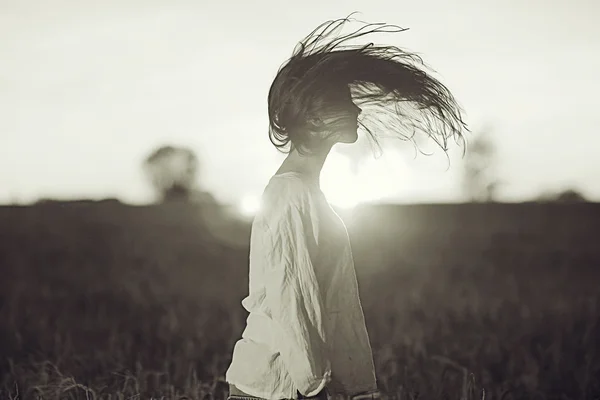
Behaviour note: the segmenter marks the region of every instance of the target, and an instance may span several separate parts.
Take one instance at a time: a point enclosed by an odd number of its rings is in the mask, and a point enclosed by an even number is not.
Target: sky
[[[498,199],[505,201],[523,201],[544,192],[575,187],[590,199],[600,201],[599,106],[600,80],[596,74],[600,67],[600,3],[590,0],[519,1],[487,2],[469,0],[404,2],[395,0],[278,2],[274,0],[242,1],[125,0],[89,1],[61,0],[0,0],[0,203],[34,201],[39,198],[117,198],[130,203],[149,203],[153,194],[140,165],[149,153],[164,143],[193,148],[201,161],[200,184],[223,202],[234,203],[259,194],[284,157],[269,143],[266,96],[279,66],[290,56],[296,43],[324,21],[344,17],[356,10],[361,21],[394,23],[410,30],[372,40],[418,52],[464,107],[466,121],[475,133],[488,125],[497,150],[496,176],[503,182]],[[332,197],[347,198],[349,193],[371,193],[371,198],[397,202],[450,202],[463,200],[460,182],[462,159],[452,152],[450,168],[442,152],[430,157],[390,151],[378,160],[370,160],[353,176],[349,171],[346,145],[337,145],[324,168],[322,186]]]

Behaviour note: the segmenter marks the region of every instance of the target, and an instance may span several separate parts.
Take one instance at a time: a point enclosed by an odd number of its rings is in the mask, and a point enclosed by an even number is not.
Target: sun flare
[[[345,209],[350,209],[362,203],[376,202],[392,196],[398,193],[397,176],[398,163],[402,162],[401,156],[392,150],[379,159],[367,158],[358,168],[353,169],[351,158],[333,150],[328,157],[321,176],[321,186],[324,194],[332,205]],[[395,165],[389,165],[392,160]]]

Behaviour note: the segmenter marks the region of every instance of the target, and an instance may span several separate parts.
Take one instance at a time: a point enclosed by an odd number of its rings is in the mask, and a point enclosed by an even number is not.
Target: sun
[[[329,155],[325,165],[321,174],[321,187],[323,192],[330,203],[344,209],[351,209],[360,203],[361,200],[356,183],[356,177],[353,172],[351,166],[351,161],[348,157],[332,151]]]
[[[403,163],[399,153],[391,150],[379,159],[368,158],[354,171],[352,167],[352,161],[348,156],[332,151],[329,155],[321,175],[321,189],[331,204],[340,208],[349,210],[360,204],[365,203],[377,202],[393,196],[399,192],[398,173],[402,167],[406,167]]]

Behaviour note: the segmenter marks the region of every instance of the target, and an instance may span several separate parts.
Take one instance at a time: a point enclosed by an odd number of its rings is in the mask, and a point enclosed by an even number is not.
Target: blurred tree
[[[562,192],[557,195],[556,200],[558,202],[585,202],[587,201],[584,195],[578,191],[573,189],[569,189],[567,190]]]
[[[158,196],[163,202],[167,202],[175,200],[181,200],[190,201],[192,197],[196,192],[196,183],[198,172],[198,159],[194,152],[188,148],[167,145],[157,149],[148,156],[143,165],[145,171]]]
[[[552,202],[567,203],[588,202],[584,195],[580,192],[574,189],[568,189],[561,192],[556,193],[547,191],[539,195],[536,200],[538,202]]]
[[[463,184],[466,196],[469,201],[484,202],[494,201],[500,183],[495,175],[494,167],[495,165],[496,149],[490,135],[491,129],[488,127],[481,130],[468,145],[464,163],[463,180]]]

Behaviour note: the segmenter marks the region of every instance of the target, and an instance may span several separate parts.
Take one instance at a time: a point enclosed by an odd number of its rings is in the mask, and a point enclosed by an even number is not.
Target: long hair
[[[345,86],[350,88],[353,102],[362,109],[358,125],[367,133],[380,151],[379,139],[394,138],[412,142],[418,149],[417,144],[425,139],[431,139],[447,153],[448,138],[453,138],[458,145],[465,144],[463,132],[469,131],[461,115],[462,109],[448,88],[426,71],[427,67],[421,57],[394,46],[382,46],[371,43],[363,45],[351,45],[346,42],[375,33],[393,33],[408,30],[394,25],[361,22],[362,26],[349,34],[339,35],[340,30],[348,22],[357,21],[349,17],[323,23],[297,45],[290,59],[281,66],[270,88],[268,96],[269,136],[272,143],[283,153],[288,145],[301,151],[306,147],[306,136],[301,133],[306,126],[318,130],[318,126],[310,123],[316,108],[323,105],[322,99],[329,98],[331,93]]]

